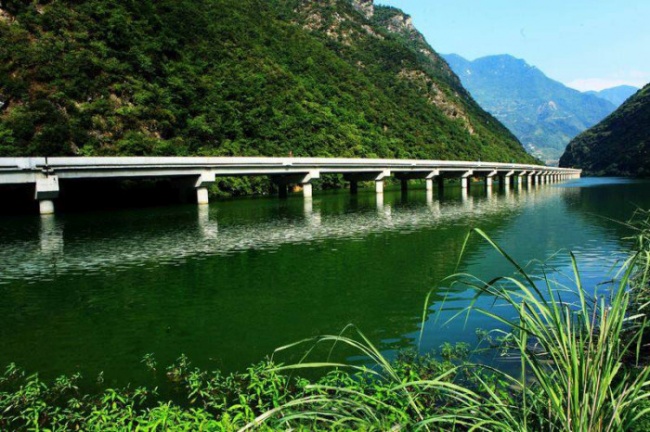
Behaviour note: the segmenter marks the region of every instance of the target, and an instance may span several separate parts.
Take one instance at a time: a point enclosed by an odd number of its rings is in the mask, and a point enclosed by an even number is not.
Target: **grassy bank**
[[[452,275],[447,282],[462,285],[475,291],[476,299],[487,296],[510,312],[496,315],[493,309],[472,308],[471,313],[482,313],[500,322],[504,330],[488,333],[494,348],[518,357],[520,366],[514,375],[468,361],[469,348],[463,344],[442,346],[437,356],[421,356],[405,352],[391,362],[358,330],[351,327],[339,335],[327,335],[279,348],[278,351],[304,349],[323,344],[333,350],[343,346],[353,348],[368,359],[367,366],[334,363],[308,357],[296,365],[278,365],[270,359],[237,374],[226,375],[195,369],[184,356],[164,372],[175,385],[181,402],[171,402],[159,397],[154,389],[133,387],[90,394],[79,389],[80,376],[64,377],[46,384],[35,375],[29,376],[11,364],[0,379],[0,430],[13,430],[413,430],[566,431],[642,431],[650,429],[650,370],[647,366],[646,293],[650,256],[647,213],[639,213],[634,249],[611,283],[588,289],[582,286],[579,270],[573,257],[573,281],[568,287],[547,276],[531,276],[483,232],[476,230],[471,233],[489,243],[513,266],[514,275],[483,282],[467,274]],[[314,368],[326,372],[318,379],[301,378]],[[160,369],[152,356],[143,359],[147,368]]]

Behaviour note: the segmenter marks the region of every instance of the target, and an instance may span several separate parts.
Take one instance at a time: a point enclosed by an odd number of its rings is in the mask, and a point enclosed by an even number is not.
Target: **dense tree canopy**
[[[517,140],[499,123],[476,105],[446,66],[420,36],[418,47],[386,25],[388,18],[402,12],[378,8],[374,21],[355,10],[348,1],[264,0],[74,0],[26,1],[4,0],[0,10],[0,156],[25,155],[269,155],[377,157],[447,158],[531,161]],[[431,53],[422,55],[422,43]]]
[[[646,177],[650,176],[650,84],[646,86],[631,97],[616,111],[600,123],[577,137],[570,143],[560,161],[560,166],[581,168],[589,175],[628,176],[635,176]]]

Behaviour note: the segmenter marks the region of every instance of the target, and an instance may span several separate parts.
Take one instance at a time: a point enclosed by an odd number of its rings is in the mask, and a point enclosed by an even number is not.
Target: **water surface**
[[[184,353],[199,367],[238,371],[272,353],[276,347],[315,335],[338,332],[352,322],[387,352],[417,346],[424,298],[434,288],[423,333],[422,351],[436,349],[445,341],[464,341],[476,345],[476,329],[496,325],[478,315],[447,322],[449,317],[467,306],[471,294],[442,280],[457,270],[485,279],[514,272],[510,265],[484,242],[474,241],[458,264],[459,253],[469,228],[482,228],[519,261],[545,260],[553,278],[570,272],[568,250],[575,252],[585,279],[591,286],[611,276],[611,269],[627,255],[626,230],[608,219],[626,220],[637,206],[650,207],[650,183],[617,179],[584,179],[563,184],[488,194],[478,185],[467,196],[451,186],[442,195],[427,196],[424,190],[388,191],[379,202],[370,190],[353,197],[343,191],[318,195],[308,202],[297,196],[284,201],[273,198],[243,199],[215,202],[208,207],[187,206],[60,214],[50,217],[20,216],[0,217],[0,368],[12,361],[46,377],[79,371],[89,378],[102,372],[111,386],[150,379],[140,360],[145,353],[153,353],[162,366]]]

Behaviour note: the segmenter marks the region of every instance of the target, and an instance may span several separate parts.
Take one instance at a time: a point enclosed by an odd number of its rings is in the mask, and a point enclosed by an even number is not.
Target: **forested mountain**
[[[650,84],[646,86],[629,99],[616,111],[596,126],[584,132],[570,143],[560,161],[560,166],[582,168],[588,175],[616,175],[649,177],[650,173]]]
[[[470,61],[454,54],[444,56],[451,67],[459,76],[463,84],[482,107],[494,115],[516,135],[530,153],[540,158],[549,164],[557,164],[560,157],[569,141],[581,132],[594,125],[615,110],[615,105],[594,95],[581,93],[547,77],[539,69],[509,55],[498,55],[485,57]]]
[[[409,19],[396,9],[375,7],[371,0],[121,0],[42,0],[32,1],[2,0],[0,6],[0,155],[283,155],[308,156],[450,158],[467,159],[533,161],[513,135],[472,100],[455,75],[409,23]]]
[[[617,107],[621,105],[630,97],[638,91],[639,89],[635,87],[627,85],[623,85],[619,86],[606,89],[599,91],[589,91],[585,92],[585,93],[594,95],[609,101]]]

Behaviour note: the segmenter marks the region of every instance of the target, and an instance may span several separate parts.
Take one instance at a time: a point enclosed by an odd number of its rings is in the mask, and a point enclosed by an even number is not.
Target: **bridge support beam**
[[[344,174],[344,180],[350,182],[350,188],[351,194],[356,194],[358,191],[358,187],[357,183],[360,181],[375,181],[375,190],[377,194],[383,194],[384,190],[384,180],[386,177],[390,177],[391,173],[390,170],[383,170],[381,171],[366,172],[352,173],[348,173]]]
[[[196,181],[194,186],[196,190],[197,202],[198,205],[208,205],[209,201],[208,186],[216,182],[216,177],[214,172],[205,172],[201,173]]]
[[[512,180],[512,176],[513,176],[515,172],[514,170],[510,170],[510,171],[498,173],[499,177],[500,188],[507,191],[510,188]]]
[[[400,180],[401,184],[401,189],[402,193],[406,193],[408,190],[408,180],[424,179],[426,183],[426,188],[427,192],[431,192],[433,189],[433,179],[439,176],[439,170],[433,170],[431,171],[413,171],[391,172],[395,177]]]
[[[59,192],[59,183],[57,175],[51,175],[39,174],[36,180],[35,195],[35,199],[39,201],[39,211],[41,215],[45,215],[54,214],[55,210],[53,199],[58,198]]]
[[[494,181],[494,177],[499,173],[495,170],[483,172],[482,172],[475,170],[474,171],[474,175],[480,176],[484,176],[485,178],[485,187],[488,191],[492,189]]]
[[[524,172],[519,172],[516,177],[516,181],[517,187],[519,190],[522,190],[523,186],[523,180],[526,174],[526,171],[522,171]]]
[[[279,197],[283,199],[288,197],[288,186],[291,184],[298,184],[302,187],[303,197],[308,199],[313,197],[313,186],[311,182],[312,180],[320,178],[320,171],[310,171],[305,173],[301,173],[272,176],[273,183],[277,186],[279,193]]]

